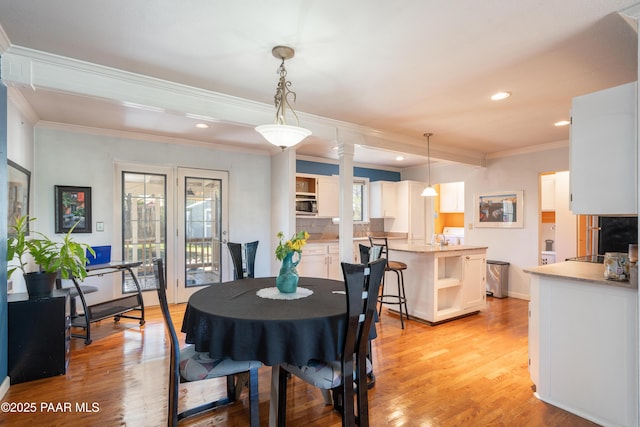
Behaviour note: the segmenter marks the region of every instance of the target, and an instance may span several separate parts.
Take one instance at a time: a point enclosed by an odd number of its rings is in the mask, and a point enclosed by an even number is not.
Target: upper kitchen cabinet
[[[318,176],[317,183],[318,207],[318,217],[339,217],[339,203],[340,185],[338,176]]]
[[[374,181],[369,184],[370,190],[370,218],[395,218],[397,209],[396,206],[396,182],[384,181]]]
[[[389,232],[406,233],[409,240],[425,241],[428,235],[431,235],[433,227],[432,222],[431,209],[432,198],[420,196],[426,185],[427,184],[421,182],[411,181],[401,181],[396,183],[396,202],[397,210],[395,219],[391,220]]]
[[[556,197],[556,179],[555,174],[546,174],[541,176],[541,211],[546,212],[551,212],[555,211]]]
[[[440,213],[464,213],[464,182],[453,182],[451,183],[443,183],[439,184],[440,187],[439,208]]]
[[[305,175],[296,175],[296,191],[295,195],[296,205],[296,216],[300,217],[303,216],[317,216],[317,179],[315,176]]]
[[[570,144],[570,175],[571,211],[575,214],[602,215],[637,215],[637,144],[636,128],[637,116],[637,83],[634,82],[574,98],[572,104],[572,118]]]

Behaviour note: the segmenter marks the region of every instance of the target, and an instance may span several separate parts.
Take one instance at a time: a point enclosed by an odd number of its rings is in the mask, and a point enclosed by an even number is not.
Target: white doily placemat
[[[268,288],[264,288],[257,291],[256,294],[259,297],[269,299],[290,300],[304,298],[309,296],[313,294],[312,290],[300,287],[297,287],[296,293],[283,293],[279,291],[277,287],[270,287]]]

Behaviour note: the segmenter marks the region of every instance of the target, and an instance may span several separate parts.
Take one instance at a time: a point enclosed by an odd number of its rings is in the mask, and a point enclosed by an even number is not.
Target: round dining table
[[[323,360],[338,360],[342,349],[346,327],[346,317],[347,306],[344,282],[320,278],[300,277],[297,292],[293,294],[280,294],[275,287],[276,277],[262,278],[249,278],[211,285],[196,292],[189,299],[182,325],[186,343],[195,345],[195,350],[208,352],[213,359],[227,357],[237,360],[258,360],[272,368],[269,413],[269,427],[275,427],[277,420],[279,371],[278,364],[287,363],[302,366],[312,359]],[[369,339],[376,338],[375,328],[373,324]]]
[[[339,360],[346,322],[346,302],[344,282],[310,277],[300,277],[296,294],[280,294],[275,287],[275,277],[262,278],[249,278],[211,285],[196,292],[189,298],[182,325],[182,332],[186,333],[186,343],[195,344],[196,351],[207,351],[213,359],[227,357],[237,360],[258,360],[266,365],[273,366],[283,363],[303,365],[312,359],[325,360]]]

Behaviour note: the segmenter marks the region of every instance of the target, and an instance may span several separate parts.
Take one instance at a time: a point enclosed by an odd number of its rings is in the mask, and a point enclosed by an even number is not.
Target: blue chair
[[[324,389],[333,391],[335,406],[342,414],[342,425],[368,427],[368,404],[367,365],[370,365],[367,358],[369,333],[375,312],[378,292],[386,264],[386,259],[379,259],[368,264],[369,265],[341,263],[345,281],[347,308],[347,321],[340,361],[325,361],[311,360],[306,366],[297,366],[289,364],[280,365],[278,408],[278,425],[282,427],[286,426],[286,403],[287,373],[291,373],[293,377],[298,377],[312,385]],[[356,396],[356,406],[354,406],[354,392]]]
[[[170,315],[166,294],[166,284],[162,259],[154,259],[154,271],[158,285],[157,291],[161,310],[170,340],[170,374],[168,404],[168,426],[173,427],[178,425],[179,420],[234,402],[236,398],[236,387],[242,387],[241,379],[239,374],[238,384],[234,384],[234,376],[239,373],[249,377],[248,385],[250,413],[250,427],[259,427],[258,370],[262,365],[259,361],[236,361],[229,359],[214,360],[210,358],[208,352],[196,352],[194,346],[190,345],[181,350],[177,334]],[[179,385],[181,381],[196,381],[227,376],[227,396],[217,401],[206,403],[197,407],[178,412]]]

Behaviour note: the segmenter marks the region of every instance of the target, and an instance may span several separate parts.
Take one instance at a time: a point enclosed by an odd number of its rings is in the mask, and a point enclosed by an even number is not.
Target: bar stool
[[[381,315],[382,304],[398,305],[402,329],[404,329],[403,315],[409,320],[404,283],[403,271],[407,269],[407,265],[402,262],[389,260],[388,255],[388,239],[385,237],[369,237],[369,242],[372,247],[377,246],[382,247],[380,256],[387,259],[387,265],[380,288],[381,289],[378,301],[379,305],[378,314]],[[385,293],[385,278],[388,271],[395,272],[397,279],[397,294],[393,294]],[[403,305],[404,307],[404,315],[403,312]]]

